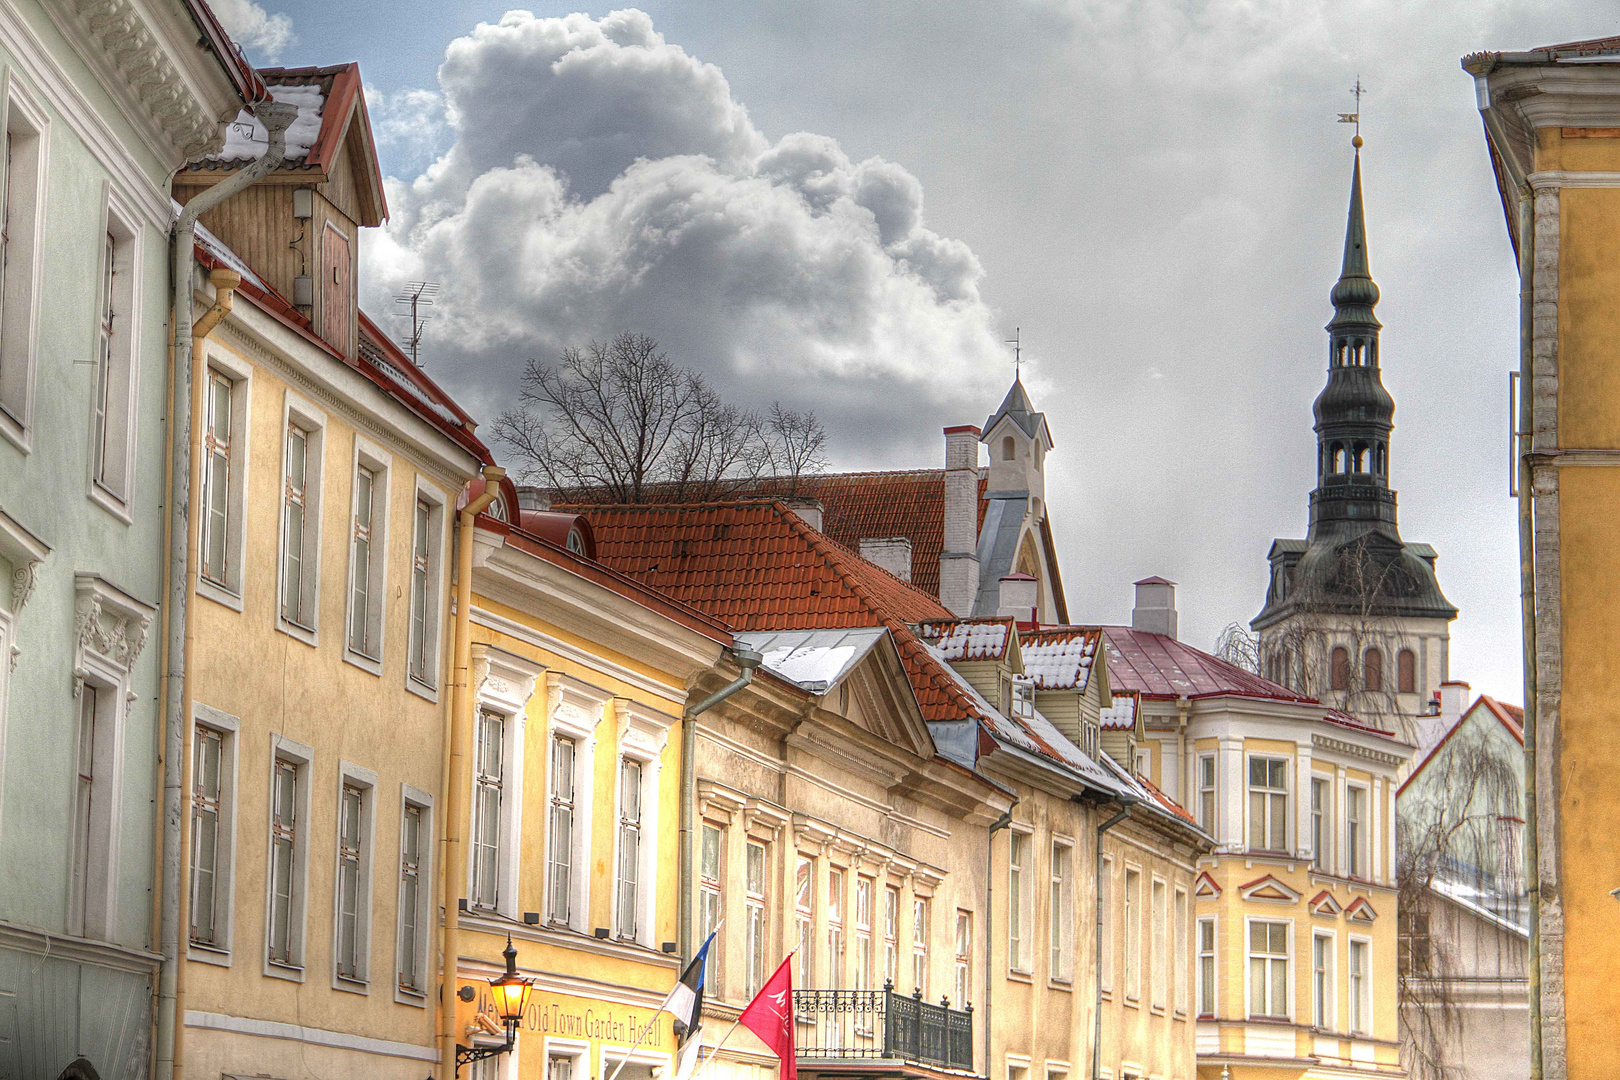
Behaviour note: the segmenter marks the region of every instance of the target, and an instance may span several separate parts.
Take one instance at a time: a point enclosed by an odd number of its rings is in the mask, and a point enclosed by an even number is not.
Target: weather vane
[[[1005,339],[1005,343],[1015,344],[1015,380],[1021,377],[1021,328],[1015,328],[1015,338],[1011,339]]]
[[[1356,99],[1356,111],[1351,113],[1338,113],[1338,123],[1349,123],[1355,125],[1355,134],[1352,141],[1354,146],[1359,149],[1363,143],[1359,133],[1360,111],[1360,101],[1365,91],[1358,77],[1355,84],[1351,91]]]

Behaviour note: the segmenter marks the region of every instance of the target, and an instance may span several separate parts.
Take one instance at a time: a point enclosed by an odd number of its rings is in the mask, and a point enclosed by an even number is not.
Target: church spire
[[[1331,298],[1337,313],[1327,329],[1352,326],[1371,329],[1375,333],[1380,326],[1372,312],[1380,297],[1378,288],[1371,278],[1368,261],[1359,154],[1361,139],[1357,135],[1350,201],[1340,278],[1333,288]]]

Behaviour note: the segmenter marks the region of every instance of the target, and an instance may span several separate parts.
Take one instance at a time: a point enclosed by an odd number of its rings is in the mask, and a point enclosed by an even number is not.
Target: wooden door
[[[330,222],[323,229],[320,265],[321,283],[321,316],[320,331],[322,338],[345,356],[353,355],[354,300],[350,241]]]

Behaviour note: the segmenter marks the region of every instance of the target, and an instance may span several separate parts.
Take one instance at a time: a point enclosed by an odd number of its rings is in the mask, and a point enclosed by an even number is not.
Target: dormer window
[[[1034,698],[1034,688],[1032,682],[1026,678],[1016,676],[1012,681],[1012,709],[1014,717],[1024,720],[1033,719],[1035,711]]]
[[[1015,460],[1016,454],[1016,445],[1013,436],[1006,436],[1002,442],[1002,456],[1003,460],[1010,461]]]

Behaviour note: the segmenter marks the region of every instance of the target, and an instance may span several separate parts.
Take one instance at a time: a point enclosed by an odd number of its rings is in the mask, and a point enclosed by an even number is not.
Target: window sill
[[[1178,1009],[1174,1011],[1173,1018],[1177,1021],[1184,1022],[1189,1019],[1188,1015],[1184,1010]]]
[[[334,975],[332,982],[333,990],[364,996],[369,996],[370,987],[368,981],[341,975]]]
[[[304,627],[287,619],[278,613],[276,617],[276,629],[281,632],[311,647],[318,647],[318,629]]]
[[[1111,988],[1105,988],[1101,990],[1099,995],[1101,1000],[1111,1002],[1113,1001],[1113,992]]]
[[[1132,997],[1128,995],[1123,1000],[1124,1007],[1135,1009],[1141,1009],[1141,1004],[1139,998]]]
[[[4,409],[0,409],[0,434],[16,448],[24,456],[31,454],[30,429],[20,423]]]
[[[1014,969],[1009,969],[1006,976],[1009,981],[1017,982],[1027,984],[1033,984],[1033,977],[1031,972]]]
[[[1162,1017],[1166,1015],[1166,1008],[1161,1005],[1153,1005],[1150,1009],[1151,1015]]]
[[[92,482],[87,493],[88,498],[123,524],[132,526],[133,520],[128,504],[116,497],[96,483]]]
[[[358,652],[347,646],[344,651],[345,662],[379,678],[383,673],[383,664],[380,658],[375,659]]]
[[[1073,986],[1072,979],[1058,978],[1054,977],[1049,979],[1047,985],[1049,989],[1065,992],[1073,992]]]
[[[197,594],[234,611],[240,614],[244,609],[244,602],[242,596],[217,583],[199,577],[197,587]]]
[[[267,960],[264,967],[264,974],[269,977],[300,983],[305,982],[305,973],[303,967]]]
[[[396,986],[394,998],[396,1003],[413,1007],[425,1009],[427,1005],[426,995],[423,991]]]
[[[232,962],[232,958],[229,949],[193,942],[188,942],[187,953],[188,960],[229,968]]]
[[[408,674],[404,685],[407,691],[432,703],[438,703],[440,699],[439,687],[425,683]]]

